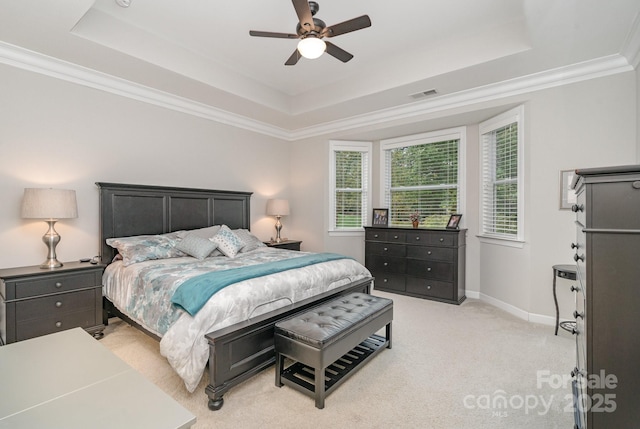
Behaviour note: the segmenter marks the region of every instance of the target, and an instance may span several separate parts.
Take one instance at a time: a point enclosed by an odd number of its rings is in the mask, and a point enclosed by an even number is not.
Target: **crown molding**
[[[285,140],[289,140],[289,132],[285,129],[267,124],[241,115],[236,114],[202,103],[162,91],[78,65],[38,53],[10,44],[0,42],[0,62],[12,66],[58,79],[96,89],[183,113]]]
[[[626,56],[613,55],[525,76],[405,105],[346,118],[296,130],[288,130],[182,97],[155,89],[6,43],[0,41],[0,63],[140,101],[198,117],[288,141],[294,141],[328,134],[369,127],[484,102],[502,99],[522,94],[634,70]],[[635,62],[640,61],[640,32],[637,24],[632,36],[627,39],[626,53],[632,54]]]

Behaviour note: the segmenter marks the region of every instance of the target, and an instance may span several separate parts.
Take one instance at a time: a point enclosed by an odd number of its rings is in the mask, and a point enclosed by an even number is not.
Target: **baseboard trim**
[[[488,303],[509,313],[521,319],[534,323],[552,326],[555,326],[555,317],[539,314],[529,313],[511,304],[505,302],[483,293],[466,291],[466,295],[470,298],[474,297],[471,295],[477,295],[479,300]]]

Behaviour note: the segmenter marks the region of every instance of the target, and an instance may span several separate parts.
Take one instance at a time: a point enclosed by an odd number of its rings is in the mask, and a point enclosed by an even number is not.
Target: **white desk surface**
[[[0,347],[0,428],[25,429],[45,428],[49,429],[124,428],[182,429],[191,427],[196,421],[195,416],[111,352],[81,328],[77,328]]]

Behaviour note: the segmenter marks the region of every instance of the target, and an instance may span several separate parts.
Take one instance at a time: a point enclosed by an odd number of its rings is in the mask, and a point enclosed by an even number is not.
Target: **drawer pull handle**
[[[427,268],[427,272],[431,272],[433,270],[431,269],[433,268],[429,267]]]
[[[571,249],[578,249],[580,247],[579,244],[575,243],[571,243]]]
[[[571,376],[574,377],[580,376],[583,375],[581,371],[576,367],[571,371]]]
[[[378,238],[379,237],[378,234],[374,234],[374,238]]]
[[[62,303],[61,301],[57,301],[55,304],[56,307],[58,308],[62,307]]]
[[[578,335],[579,333],[579,332],[576,328],[572,328],[571,330],[571,334],[574,335]]]
[[[430,251],[428,251],[427,254],[430,255],[433,253]]]
[[[386,262],[383,263],[384,266],[388,266],[388,263]]]
[[[581,205],[575,204],[571,207],[572,211],[576,213],[579,212],[583,212],[584,210],[584,205],[580,204]]]
[[[420,237],[418,236],[417,235],[416,240],[420,240]]]
[[[442,242],[444,241],[444,238],[440,238],[439,241]]]
[[[396,235],[395,234],[394,239],[398,239],[398,236]]]
[[[63,322],[59,321],[55,323],[55,326],[58,328],[62,327],[62,323]]]
[[[581,318],[584,319],[584,313],[580,313],[576,310],[574,310],[573,315],[575,319]]]
[[[384,281],[382,282],[387,283],[388,281],[388,279],[386,278],[382,280]]]
[[[60,282],[56,282],[55,285],[56,288],[60,288],[62,287],[62,283]]]
[[[578,255],[577,252],[574,256],[574,260],[577,262],[580,261],[584,262],[585,258],[584,254],[582,255]]]
[[[632,187],[635,189],[640,189],[640,181],[635,181],[632,183]]]
[[[383,250],[385,251],[388,251],[388,248],[386,247],[385,246]]]
[[[580,289],[577,287],[572,285],[570,289],[573,292],[578,292]]]
[[[427,290],[429,290],[433,287],[431,285],[427,285]]]

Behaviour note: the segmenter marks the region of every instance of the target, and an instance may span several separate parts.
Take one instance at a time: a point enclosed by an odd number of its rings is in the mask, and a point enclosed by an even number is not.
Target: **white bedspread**
[[[121,311],[149,331],[161,337],[160,350],[183,380],[187,389],[192,393],[201,379],[209,356],[209,349],[205,334],[251,318],[369,276],[370,272],[359,263],[351,259],[341,259],[243,281],[227,287],[216,293],[194,317],[171,304],[170,300],[174,290],[186,279],[210,270],[234,268],[246,264],[252,264],[298,256],[302,253],[272,248],[259,248],[233,258],[217,257],[198,261],[193,258],[177,258],[143,262],[124,267],[120,261],[107,266],[103,280],[104,295]],[[183,271],[187,276],[178,276],[177,271]]]

